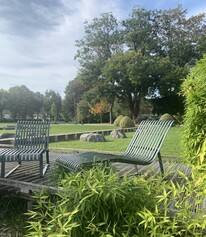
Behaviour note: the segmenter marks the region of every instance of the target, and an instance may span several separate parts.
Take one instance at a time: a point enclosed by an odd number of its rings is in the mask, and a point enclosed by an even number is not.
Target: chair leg
[[[50,153],[46,152],[46,163],[44,167],[43,164],[43,152],[41,155],[39,159],[39,165],[40,177],[43,177],[44,176],[46,172],[48,167],[49,167],[49,154]]]
[[[47,149],[46,154],[46,163],[49,164],[49,151]]]
[[[138,166],[137,165],[133,165],[135,166],[135,170],[137,174],[139,173]]]
[[[1,178],[4,178],[5,176],[5,161],[1,161]]]
[[[39,165],[40,177],[43,177],[44,173],[43,175],[43,155],[41,155],[39,161]]]
[[[164,175],[164,169],[161,156],[160,152],[158,152],[158,157],[160,168],[160,172],[161,170],[162,175]]]

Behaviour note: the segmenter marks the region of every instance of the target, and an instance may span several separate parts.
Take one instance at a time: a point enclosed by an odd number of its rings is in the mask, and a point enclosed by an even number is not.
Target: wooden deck
[[[56,153],[50,153],[50,165],[44,177],[42,178],[39,177],[39,164],[37,161],[23,162],[21,167],[20,167],[13,173],[7,178],[0,178],[0,194],[8,195],[13,196],[17,196],[31,201],[31,194],[34,191],[39,191],[42,189],[46,189],[53,193],[56,192],[56,188],[54,184],[51,180],[51,171],[54,165],[56,157],[60,154]],[[151,172],[156,174],[160,174],[160,170],[158,160],[157,160],[150,165],[146,166],[137,166],[119,163],[113,163],[112,165],[116,167],[119,172],[120,177],[125,174],[134,175],[140,173]],[[189,173],[189,168],[185,167],[174,158],[164,158],[163,164],[165,169],[179,170],[187,174]],[[14,162],[6,162],[6,173],[17,164]],[[172,179],[175,179],[176,177],[175,173]]]

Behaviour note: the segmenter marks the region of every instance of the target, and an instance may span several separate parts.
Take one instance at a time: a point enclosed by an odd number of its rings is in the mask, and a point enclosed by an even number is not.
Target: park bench
[[[24,121],[18,121],[16,126],[16,130],[14,144],[13,148],[0,150],[1,173],[1,177],[3,178],[7,177],[17,169],[21,165],[22,161],[39,161],[39,165],[40,177],[44,176],[45,173],[49,165],[49,151],[48,147],[49,143],[49,133],[50,123],[49,121],[35,120],[26,120]],[[16,162],[19,164],[11,170],[5,175],[5,162]],[[43,156],[46,152],[46,163],[44,167]]]
[[[95,152],[88,152],[72,154],[67,154],[59,155],[56,160],[56,164],[61,166],[65,168],[70,171],[74,171],[75,172],[83,168],[92,167],[93,164],[101,162],[106,163],[115,162],[119,162],[137,165],[148,165],[152,163],[157,156],[158,158],[161,172],[164,173],[164,170],[160,152],[160,148],[173,122],[174,121],[148,120],[143,120],[139,125],[128,147],[123,155],[112,154],[108,154]]]

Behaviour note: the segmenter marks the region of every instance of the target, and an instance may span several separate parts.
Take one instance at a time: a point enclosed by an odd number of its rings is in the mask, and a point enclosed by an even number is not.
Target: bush
[[[36,195],[37,204],[29,214],[29,224],[27,237],[40,236],[46,236],[50,237],[54,236],[85,237],[141,237],[176,236],[180,237],[191,236],[205,236],[206,220],[206,216],[201,204],[206,197],[206,172],[200,176],[198,170],[193,170],[190,178],[178,171],[178,180],[185,181],[182,186],[175,182],[170,177],[175,175],[171,173],[166,173],[164,179],[160,176],[152,177],[137,176],[133,177],[125,176],[120,179],[115,171],[111,168],[105,168],[98,165],[90,170],[84,170],[76,174],[63,175],[60,184],[60,188],[56,197],[43,193]]]
[[[119,115],[115,120],[113,124],[114,126],[119,127],[120,126],[120,122],[121,120],[124,116],[123,115]]]
[[[121,128],[126,128],[135,127],[135,124],[133,120],[128,116],[124,116],[121,120],[119,125],[120,125]]]
[[[169,115],[171,114],[166,113],[164,114],[160,117],[160,120],[165,121],[170,120],[174,120],[173,116]]]
[[[183,186],[169,178],[175,174],[170,173],[166,179],[162,180],[153,179],[154,187],[157,191],[155,198],[155,210],[154,212],[149,209],[144,208],[139,214],[142,219],[139,227],[144,226],[145,231],[143,236],[153,237],[166,236],[170,236],[183,237],[187,236],[194,237],[201,237],[206,236],[206,221],[205,208],[203,208],[203,204],[206,197],[206,193],[204,191],[206,188],[206,175],[205,171],[200,177],[199,173],[201,168],[199,167],[195,167],[197,168],[192,170],[191,178],[188,178],[188,175],[178,171],[178,179],[183,183]],[[177,175],[177,171],[173,171],[176,175]]]
[[[111,168],[105,168],[98,165],[90,170],[84,170],[76,174],[68,174],[61,180],[60,185],[64,191],[59,191],[58,195],[52,197],[45,193],[41,193],[36,196],[37,201],[37,205],[30,214],[30,224],[28,228],[29,232],[27,236],[68,236],[75,237],[106,236],[110,237],[137,236],[144,236],[140,233],[145,228],[136,228],[142,219],[138,214],[144,207],[154,211],[152,207],[154,207],[154,194],[150,188],[152,183],[147,182],[144,178],[140,176],[132,178],[127,176],[119,180],[118,174]]]
[[[184,133],[183,133],[185,148],[185,155],[186,159],[189,163],[194,165],[199,164],[206,163],[206,65],[206,54],[204,58],[197,63],[186,78],[183,84],[182,88],[182,92],[185,97],[186,113],[184,119]]]

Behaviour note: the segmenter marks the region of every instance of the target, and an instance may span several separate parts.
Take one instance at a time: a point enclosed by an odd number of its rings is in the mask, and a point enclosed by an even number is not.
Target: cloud
[[[57,26],[58,26],[62,19],[62,14],[64,11],[64,7],[60,1],[46,0],[47,1],[35,0],[8,0],[10,1],[1,0],[0,3],[1,4],[0,11],[0,18],[4,23],[4,27],[0,28],[1,32],[6,34],[10,34],[19,36],[24,37],[32,37],[36,34],[42,33],[45,31],[53,30]]]
[[[156,7],[156,4],[165,4],[169,1],[158,0],[154,0],[151,4],[151,0],[115,0],[111,1],[101,0],[12,0],[0,0],[0,43],[1,47],[0,62],[0,84],[3,89],[8,89],[12,86],[21,85],[27,86],[30,90],[44,93],[48,88],[60,93],[63,97],[65,88],[69,81],[74,79],[77,73],[78,63],[74,59],[77,48],[75,46],[75,41],[81,39],[84,35],[84,24],[85,20],[91,21],[95,17],[99,17],[101,13],[110,12],[119,20],[127,18],[135,5],[147,6],[147,8]],[[183,0],[183,7],[186,8],[186,2],[190,2],[190,0]],[[197,14],[198,6],[192,10]]]

